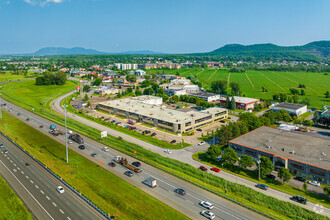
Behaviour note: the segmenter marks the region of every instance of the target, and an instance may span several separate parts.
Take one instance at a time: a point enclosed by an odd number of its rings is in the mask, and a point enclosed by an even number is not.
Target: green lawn
[[[267,71],[260,71],[250,70],[244,73],[231,73],[226,69],[198,69],[166,70],[154,70],[147,70],[148,73],[159,73],[164,72],[168,74],[176,74],[177,72],[186,77],[195,75],[202,83],[204,88],[208,90],[213,80],[227,79],[230,82],[234,81],[240,84],[243,93],[248,97],[266,99],[272,99],[273,94],[280,93],[289,93],[290,88],[298,88],[298,84],[305,84],[307,88],[304,88],[306,96],[299,96],[301,100],[308,97],[311,101],[310,107],[322,108],[322,100],[324,105],[330,105],[330,98],[325,98],[324,93],[329,90],[330,80],[330,76],[323,73],[301,72]],[[262,87],[268,88],[268,92],[262,92]]]
[[[1,73],[0,71],[0,82],[2,82],[16,80],[24,79],[25,78],[24,75],[13,75],[13,74],[9,72]]]
[[[69,164],[66,164],[65,158],[65,147],[54,140],[31,127],[5,112],[4,111],[3,120],[0,126],[0,130],[13,139],[17,136],[17,143],[22,146],[30,153],[43,163],[47,165],[50,169],[61,177],[102,209],[106,213],[113,215],[118,211],[120,219],[153,219],[157,216],[160,219],[188,219],[187,217],[139,189],[106,170],[98,165],[83,157],[73,151],[69,150]],[[3,190],[0,190],[2,196]],[[24,218],[15,218],[19,220]]]
[[[13,220],[19,219],[24,220],[31,220],[33,219],[31,215],[25,207],[23,203],[20,199],[14,192],[0,176],[0,206],[0,219]]]

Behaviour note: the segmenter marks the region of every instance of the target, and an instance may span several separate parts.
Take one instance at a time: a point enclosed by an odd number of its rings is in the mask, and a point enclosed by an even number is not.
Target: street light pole
[[[258,171],[259,178],[259,182],[260,180],[260,175],[261,177],[260,172],[260,163],[261,165],[260,153],[258,156],[258,160],[259,172]]]
[[[67,135],[67,131],[66,116],[66,107],[68,107],[68,105],[63,105],[62,107],[64,108],[65,118],[65,137],[66,151],[66,161],[68,164],[68,146]]]

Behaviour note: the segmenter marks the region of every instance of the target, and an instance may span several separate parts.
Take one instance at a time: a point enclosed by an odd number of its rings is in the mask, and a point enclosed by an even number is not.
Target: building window
[[[191,122],[188,122],[184,125],[187,127],[191,125]]]
[[[317,175],[325,177],[325,173],[321,171],[318,170],[310,169],[310,172]]]
[[[299,164],[290,163],[290,167],[293,168],[297,169],[304,170],[304,166],[298,165]]]
[[[196,124],[197,124],[204,121],[209,120],[213,117],[211,116],[206,117],[201,119],[196,120],[195,123]]]
[[[254,152],[250,150],[247,150],[246,148],[245,153],[253,156],[256,156],[256,152]]]
[[[226,113],[226,111],[225,111],[215,114],[215,117],[219,117],[219,116],[227,114]]]

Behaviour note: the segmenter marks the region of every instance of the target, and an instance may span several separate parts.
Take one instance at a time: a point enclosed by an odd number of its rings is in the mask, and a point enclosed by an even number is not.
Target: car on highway
[[[41,128],[44,128],[44,126],[42,125],[38,126]]]
[[[4,146],[1,142],[0,144],[0,148],[3,148]]]
[[[198,168],[201,169],[203,171],[207,171],[209,169],[205,168],[207,167],[201,166]]]
[[[275,180],[276,178],[277,177],[271,174],[269,174],[265,176],[269,179]]]
[[[305,181],[307,180],[302,177],[296,176],[298,177],[294,177],[294,179],[299,181],[302,182],[307,182]]]
[[[292,200],[306,205],[307,203],[307,199],[304,197],[297,195],[298,196],[294,196],[290,198]]]
[[[184,195],[186,194],[185,190],[180,188],[176,189],[173,191],[178,194],[183,196]]]
[[[116,164],[113,162],[109,162],[108,165],[112,167],[116,167]]]
[[[27,118],[26,117],[26,121],[29,121],[31,119]]]
[[[220,172],[220,169],[218,168],[212,167],[211,170],[215,172]]]
[[[22,113],[17,113],[17,116],[20,116],[21,114]]]
[[[82,150],[86,149],[85,148],[85,146],[84,145],[80,145],[78,148]]]
[[[136,167],[140,167],[141,165],[141,163],[137,161],[133,162],[132,161],[132,165]]]
[[[28,162],[26,162],[25,165],[28,166],[31,164]]]
[[[74,143],[70,140],[69,139],[67,143],[69,144],[71,144]]]
[[[315,185],[313,186],[318,186],[319,188],[320,184],[320,183],[316,181],[308,181],[308,184]]]
[[[107,152],[109,151],[109,148],[107,147],[105,147],[101,149],[104,151]]]
[[[132,177],[134,175],[132,171],[126,171],[124,174],[130,177]]]
[[[156,133],[155,132],[150,135],[152,136],[156,136]]]
[[[6,150],[3,150],[3,153],[6,154],[8,153],[8,150],[4,149]]]
[[[207,210],[203,210],[202,212],[201,210],[201,215],[202,215],[207,218],[210,219],[214,219],[215,218],[215,214],[214,213]]]
[[[200,204],[202,206],[205,208],[209,209],[213,209],[214,207],[212,203],[205,201],[201,201]]]
[[[197,129],[197,131],[202,132],[202,129]]]
[[[62,188],[64,187],[58,186],[57,189],[58,192],[62,194],[66,191]]]
[[[263,184],[257,184],[255,187],[265,190],[269,189],[267,188],[269,187]]]
[[[206,144],[205,143],[203,140],[202,142],[198,143],[199,146]]]
[[[95,153],[92,153],[91,156],[94,157],[98,154]]]
[[[176,140],[173,140],[169,143],[173,144],[176,143]]]
[[[172,152],[172,151],[168,149],[167,149],[163,151],[166,153],[169,154],[173,153]]]

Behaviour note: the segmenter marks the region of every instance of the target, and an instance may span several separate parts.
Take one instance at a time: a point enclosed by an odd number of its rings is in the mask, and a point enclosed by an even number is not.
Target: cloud
[[[43,7],[52,3],[58,3],[56,4],[64,2],[66,0],[25,0],[23,1],[33,6],[38,5],[42,7]]]

